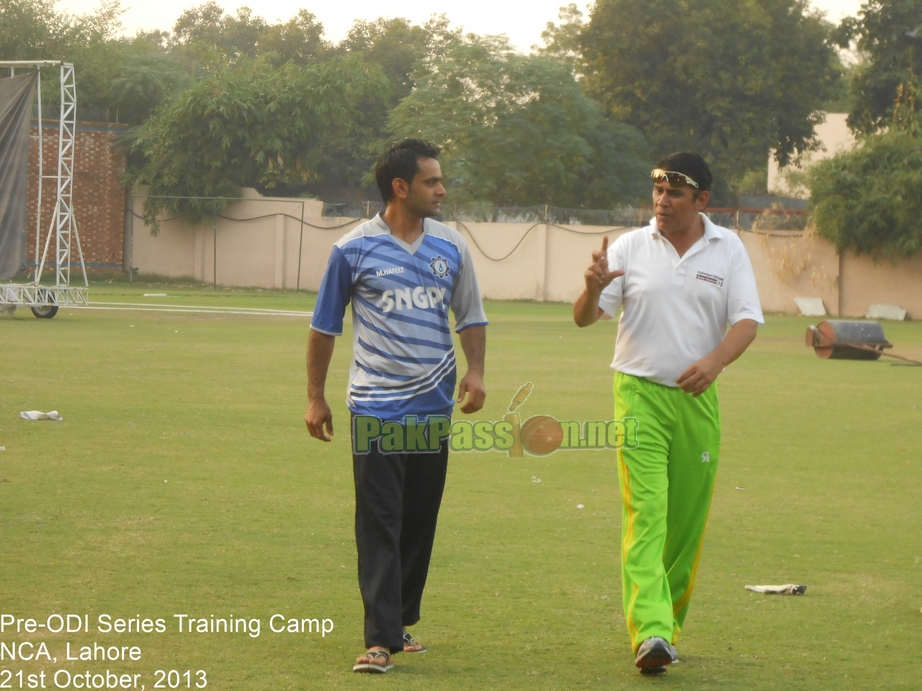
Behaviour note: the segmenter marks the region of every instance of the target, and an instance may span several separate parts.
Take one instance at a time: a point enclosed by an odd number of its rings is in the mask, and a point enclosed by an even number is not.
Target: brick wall
[[[125,155],[115,152],[114,141],[127,128],[123,125],[88,123],[77,123],[74,156],[74,173],[72,197],[73,210],[85,262],[88,270],[121,270],[123,266],[125,192],[119,180],[125,168]],[[56,180],[46,177],[57,175],[58,145],[58,124],[45,122],[43,129],[43,146],[44,172],[39,253],[43,251],[45,241],[52,223],[56,197]],[[38,139],[37,128],[33,126],[30,140],[29,212],[27,247],[27,263],[35,262],[36,201],[38,190]],[[79,260],[76,243],[72,241],[72,272],[79,272]],[[53,235],[46,259],[46,267],[54,263],[54,238]]]

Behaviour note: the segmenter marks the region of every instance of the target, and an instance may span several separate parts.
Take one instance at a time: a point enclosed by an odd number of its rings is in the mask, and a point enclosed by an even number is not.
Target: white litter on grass
[[[745,489],[745,488],[741,486],[737,486],[736,485],[735,490],[744,491]]]
[[[745,589],[755,592],[767,594],[792,595],[803,595],[807,587],[804,585],[786,584],[784,585],[746,585]]]
[[[165,293],[146,293],[142,295],[144,296],[142,297],[165,297],[168,295]]]
[[[0,451],[4,451],[6,450],[5,446],[0,446]]]
[[[63,419],[56,410],[45,413],[40,411],[35,410],[33,411],[22,411],[20,414],[23,419],[32,420],[45,420],[62,421]]]
[[[584,505],[582,504],[578,504],[577,507],[577,509],[581,509],[580,510],[584,508]]]
[[[533,483],[541,483],[541,480],[535,476],[532,476],[531,481]]]

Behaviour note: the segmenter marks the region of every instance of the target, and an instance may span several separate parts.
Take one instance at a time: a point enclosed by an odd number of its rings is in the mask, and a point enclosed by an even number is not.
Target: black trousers
[[[393,653],[403,650],[403,627],[419,622],[422,594],[425,586],[447,470],[448,442],[446,437],[437,452],[381,453],[376,439],[367,454],[352,453],[356,498],[355,531],[358,556],[358,578],[365,611],[364,632],[366,647],[383,646]]]

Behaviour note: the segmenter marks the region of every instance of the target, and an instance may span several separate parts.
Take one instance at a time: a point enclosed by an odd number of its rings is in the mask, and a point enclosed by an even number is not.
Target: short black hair
[[[419,170],[419,159],[437,159],[441,149],[432,143],[418,139],[410,138],[392,146],[379,157],[375,169],[375,179],[385,205],[394,198],[393,183],[394,179],[401,179],[411,183],[415,175]]]
[[[686,152],[677,152],[663,158],[656,164],[656,168],[683,173],[697,182],[699,191],[710,190],[713,182],[713,178],[710,168],[699,154]]]

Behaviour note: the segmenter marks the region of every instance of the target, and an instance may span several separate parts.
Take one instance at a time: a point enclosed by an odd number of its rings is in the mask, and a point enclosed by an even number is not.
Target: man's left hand
[[[457,401],[461,403],[464,401],[460,408],[463,413],[468,414],[477,412],[483,407],[486,394],[482,376],[475,372],[468,371],[460,383]],[[467,401],[464,400],[467,394]]]
[[[746,349],[756,337],[758,324],[754,319],[740,319],[729,331],[720,345],[705,357],[695,362],[684,372],[679,376],[676,382],[683,391],[691,394],[695,397],[699,396],[707,390],[726,366],[735,361]]]
[[[694,363],[677,378],[676,382],[684,392],[692,394],[693,397],[697,397],[704,393],[711,385],[715,381],[723,368],[709,356]]]

